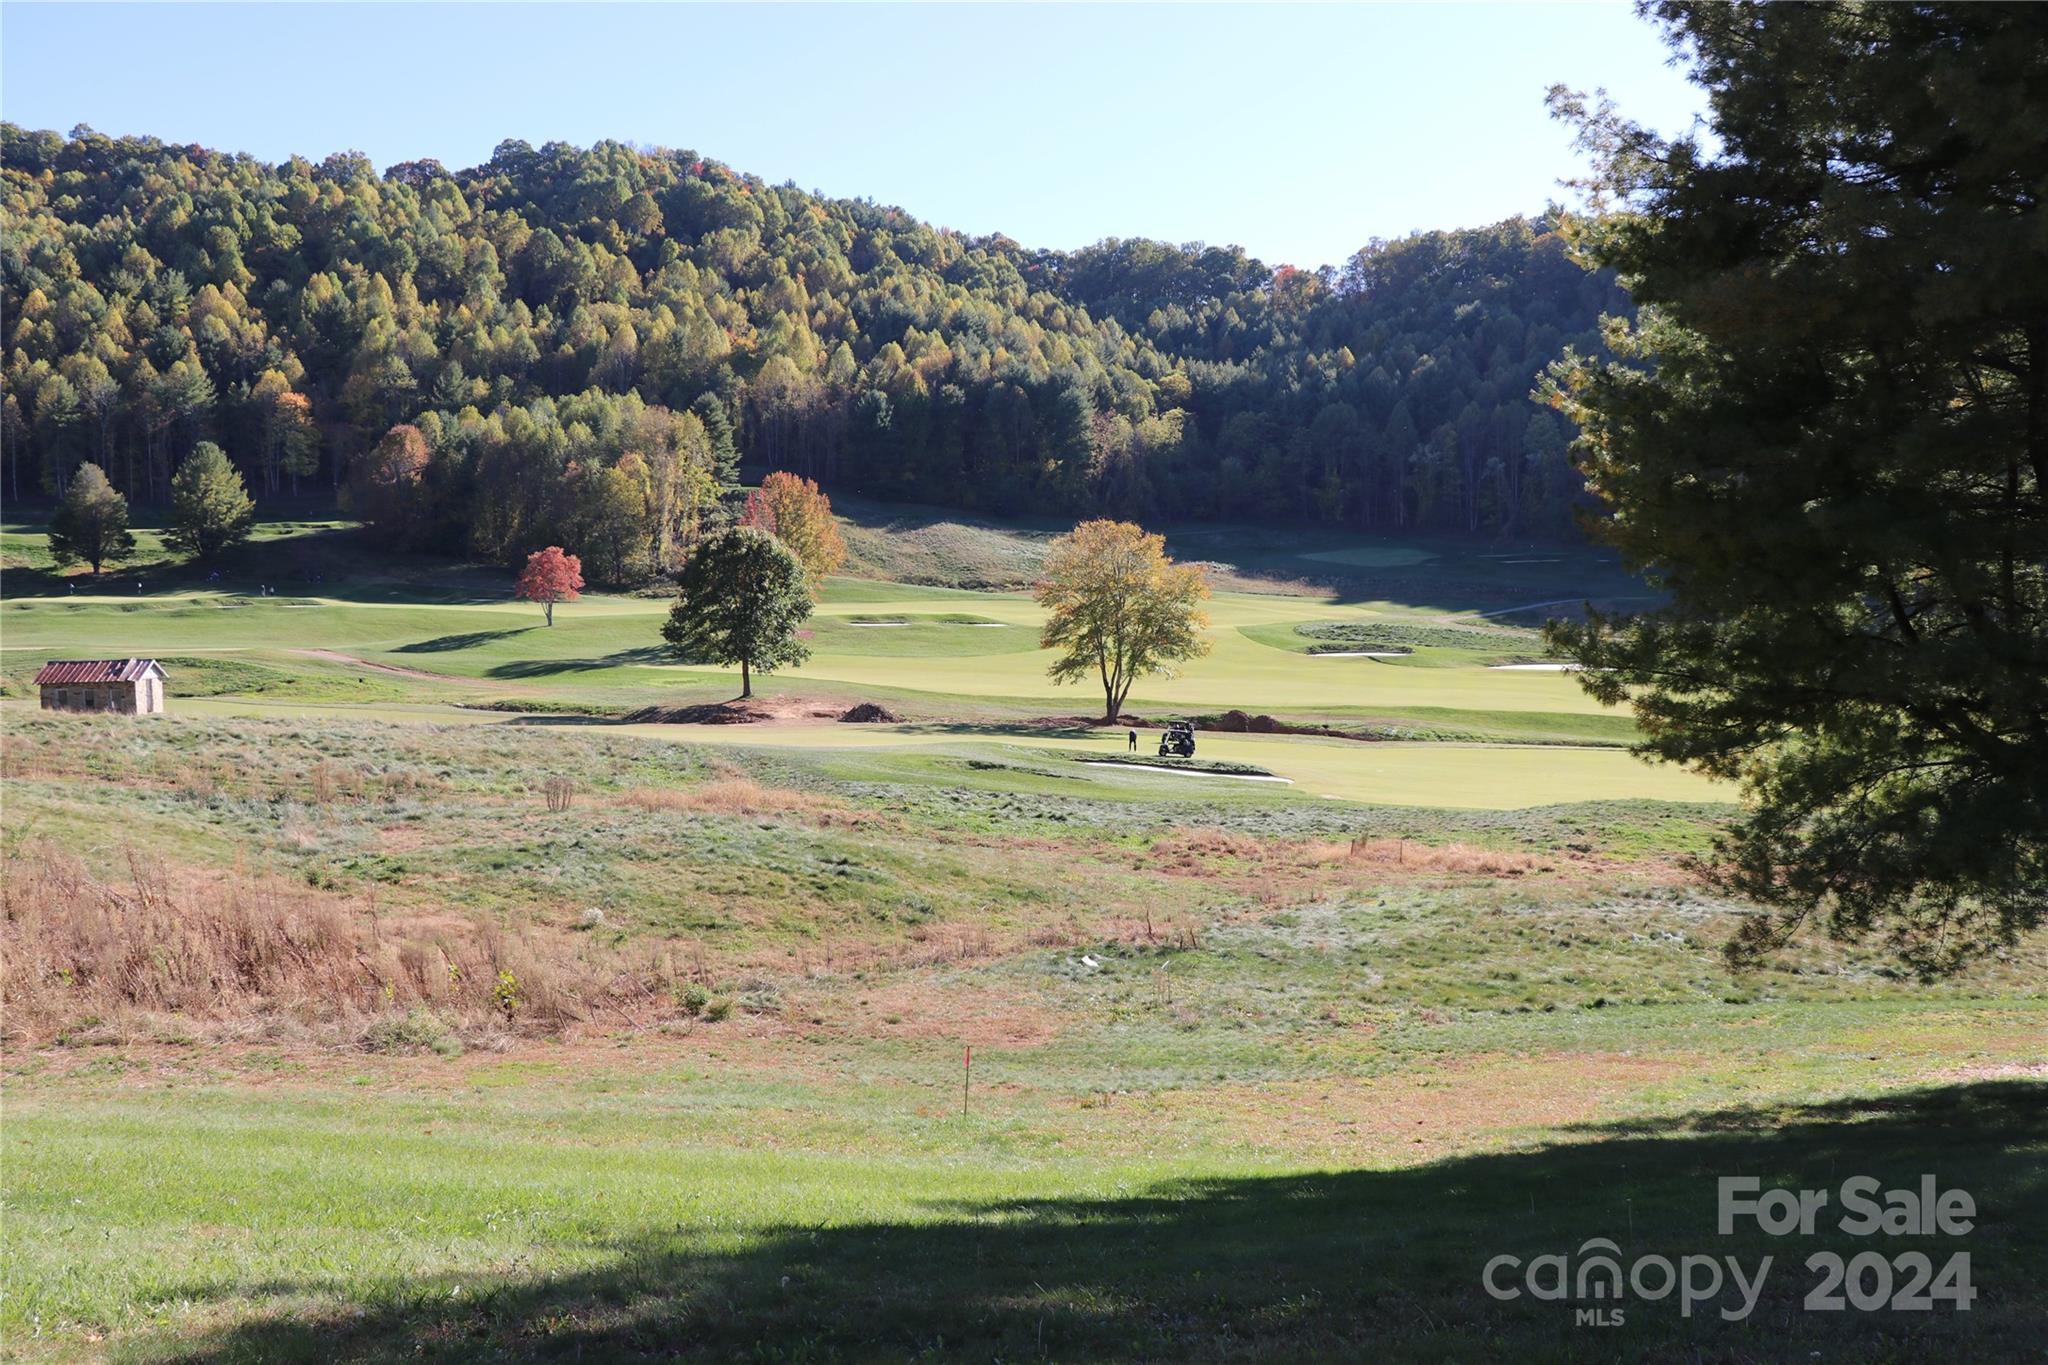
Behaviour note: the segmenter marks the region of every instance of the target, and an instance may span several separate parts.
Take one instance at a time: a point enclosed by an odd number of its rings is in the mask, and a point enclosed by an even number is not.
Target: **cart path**
[[[374,661],[328,649],[296,649],[288,652],[299,655],[419,680],[451,683],[502,690],[509,684],[494,680],[438,673]]]

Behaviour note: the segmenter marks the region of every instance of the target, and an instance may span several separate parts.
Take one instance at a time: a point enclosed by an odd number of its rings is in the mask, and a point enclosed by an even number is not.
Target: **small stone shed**
[[[119,714],[159,714],[165,711],[167,674],[155,659],[48,661],[35,678],[43,709],[76,712],[111,712]]]

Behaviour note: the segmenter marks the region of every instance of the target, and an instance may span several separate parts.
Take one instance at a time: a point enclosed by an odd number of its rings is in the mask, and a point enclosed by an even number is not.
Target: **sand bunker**
[[[1092,765],[1176,775],[1279,783],[1292,785],[1292,780],[1278,775],[1233,773],[1194,768],[1187,768],[1113,760],[1085,759],[1081,760]]]

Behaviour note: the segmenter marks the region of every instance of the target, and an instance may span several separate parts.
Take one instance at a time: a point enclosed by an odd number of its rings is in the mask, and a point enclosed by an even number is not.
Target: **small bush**
[[[518,977],[508,970],[500,970],[492,990],[493,1002],[509,1023],[521,1003]]]
[[[463,1047],[451,1029],[430,1010],[415,1006],[403,1015],[377,1020],[366,1030],[362,1043],[364,1050],[379,1053],[408,1053],[430,1051],[445,1057],[458,1056]]]

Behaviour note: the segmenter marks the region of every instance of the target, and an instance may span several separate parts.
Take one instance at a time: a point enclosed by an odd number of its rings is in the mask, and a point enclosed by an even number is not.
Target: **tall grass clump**
[[[96,876],[78,859],[49,842],[35,839],[0,855],[0,1000],[8,1038],[32,1041],[55,1037],[87,1020],[118,1033],[125,1019],[139,1035],[164,1016],[229,1025],[283,1019],[361,1034],[375,1023],[422,1010],[453,1025],[527,1031],[557,1030],[600,1009],[629,1010],[668,998],[658,969],[641,970],[567,935],[510,929],[491,919],[409,921],[357,902],[276,881],[182,871],[132,852],[119,876]]]

